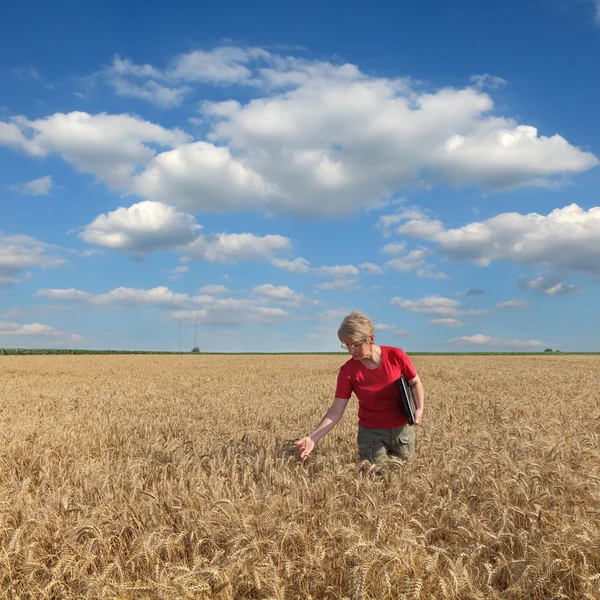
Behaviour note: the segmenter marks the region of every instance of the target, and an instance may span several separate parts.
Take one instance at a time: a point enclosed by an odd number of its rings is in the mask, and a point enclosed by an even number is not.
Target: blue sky
[[[336,328],[347,311],[361,308],[376,322],[376,341],[413,351],[598,350],[596,329],[600,266],[600,130],[597,120],[600,1],[568,0],[421,2],[194,2],[5,3],[0,9],[0,188],[3,200],[0,230],[0,346],[188,350],[196,343],[205,351],[331,351],[339,348]]]

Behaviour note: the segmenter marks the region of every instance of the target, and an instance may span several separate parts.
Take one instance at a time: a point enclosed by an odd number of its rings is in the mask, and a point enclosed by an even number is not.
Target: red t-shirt
[[[399,427],[407,424],[407,419],[401,406],[399,391],[396,382],[402,374],[410,381],[416,377],[417,373],[407,354],[402,349],[386,346],[381,346],[382,357],[379,366],[374,369],[367,368],[358,360],[350,359],[341,367],[338,375],[335,398],[349,399],[353,391],[359,402],[358,419],[362,427],[374,429],[389,429]]]

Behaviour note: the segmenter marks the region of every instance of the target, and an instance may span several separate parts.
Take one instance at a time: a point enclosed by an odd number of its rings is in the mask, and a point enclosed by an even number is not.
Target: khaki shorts
[[[414,426],[406,425],[397,428],[389,429],[370,429],[359,426],[358,435],[358,444],[360,459],[362,461],[367,460],[373,463],[389,456],[398,457],[406,459],[415,453],[415,440],[416,438]]]

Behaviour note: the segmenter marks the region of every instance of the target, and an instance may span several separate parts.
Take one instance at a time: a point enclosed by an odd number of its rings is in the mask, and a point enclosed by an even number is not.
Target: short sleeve
[[[396,349],[396,353],[398,360],[399,365],[402,373],[408,381],[412,380],[417,376],[417,372],[412,362],[406,353],[401,349]]]
[[[343,367],[339,371],[337,381],[335,394],[335,398],[346,399],[350,399],[353,389],[352,383],[349,376],[345,373]]]

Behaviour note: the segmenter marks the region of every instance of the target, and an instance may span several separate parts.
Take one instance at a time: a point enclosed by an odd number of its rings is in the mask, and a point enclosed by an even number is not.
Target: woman
[[[338,331],[338,337],[352,357],[339,370],[334,400],[323,419],[311,434],[295,442],[302,460],[306,459],[320,440],[335,427],[342,417],[353,391],[359,402],[358,417],[359,421],[358,440],[360,460],[376,461],[389,455],[407,458],[415,452],[415,430],[408,422],[400,403],[397,381],[403,373],[410,385],[415,405],[415,425],[421,424],[424,405],[424,394],[421,380],[407,355],[399,348],[374,345],[374,325],[367,316],[357,310],[345,317]]]

